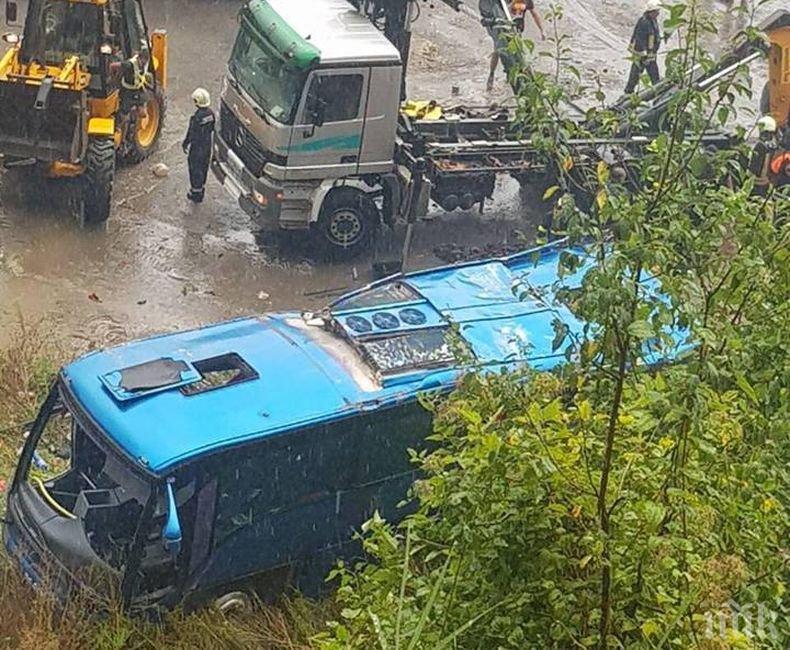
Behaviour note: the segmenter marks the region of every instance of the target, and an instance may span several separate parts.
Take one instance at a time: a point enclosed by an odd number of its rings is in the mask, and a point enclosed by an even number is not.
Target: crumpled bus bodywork
[[[136,342],[88,355],[64,367],[26,442],[9,496],[5,544],[29,580],[62,595],[77,583],[103,593],[114,583],[129,608],[195,606],[239,588],[272,594],[290,583],[309,594],[318,592],[328,569],[336,560],[360,555],[354,532],[376,511],[393,522],[409,511],[400,506],[416,476],[407,450],[424,448],[432,417],[418,402],[419,393],[451,390],[462,373],[529,366],[547,370],[566,362],[566,345],[555,348],[555,318],[578,335],[584,325],[557,296],[558,289],[574,290],[593,262],[583,257],[579,271],[560,280],[556,269],[561,247],[551,246],[508,258],[483,261],[390,278],[343,297],[318,314],[283,313],[247,318]],[[675,356],[683,348],[682,332],[676,332],[677,350],[665,350],[655,360]],[[69,426],[55,426],[64,417]]]

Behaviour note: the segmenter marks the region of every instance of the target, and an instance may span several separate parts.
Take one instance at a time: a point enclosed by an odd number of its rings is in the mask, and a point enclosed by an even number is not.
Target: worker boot
[[[191,187],[187,194],[187,198],[191,201],[195,203],[202,203],[204,199],[205,190],[204,188],[196,189]]]

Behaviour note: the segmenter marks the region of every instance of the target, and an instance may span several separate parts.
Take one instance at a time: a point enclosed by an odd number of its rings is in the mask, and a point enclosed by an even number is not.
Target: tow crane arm
[[[412,32],[411,27],[414,20],[415,7],[419,5],[420,0],[348,0],[352,6],[366,15],[372,23],[378,27],[400,52],[404,73],[403,80],[402,99],[405,99],[405,71],[407,70],[410,53]],[[460,11],[463,0],[438,0],[456,11]]]

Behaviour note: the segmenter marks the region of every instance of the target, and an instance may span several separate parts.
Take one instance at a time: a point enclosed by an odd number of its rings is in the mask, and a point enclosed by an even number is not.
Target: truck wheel
[[[317,227],[324,248],[330,257],[349,259],[359,254],[367,248],[380,218],[376,205],[360,190],[348,187],[333,189],[326,197],[320,211]]]
[[[128,116],[128,123],[125,132],[120,154],[123,161],[130,164],[136,164],[146,159],[153,153],[161,135],[166,112],[166,101],[160,87],[150,94],[145,106],[145,115],[141,116],[135,108]]]
[[[85,158],[85,170],[79,181],[78,216],[80,223],[83,227],[93,227],[104,223],[109,218],[111,203],[112,187],[115,169],[115,151],[113,138],[90,138]]]

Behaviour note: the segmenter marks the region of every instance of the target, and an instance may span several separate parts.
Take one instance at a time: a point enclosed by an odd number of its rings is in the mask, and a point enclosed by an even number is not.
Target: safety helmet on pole
[[[192,94],[192,98],[195,104],[200,108],[209,107],[211,103],[210,95],[208,91],[203,88],[197,88]]]
[[[767,115],[760,118],[757,122],[757,126],[760,132],[769,133],[775,133],[777,130],[777,121],[771,116]]]
[[[660,11],[661,9],[662,0],[646,0],[645,5],[645,13],[657,11]]]

